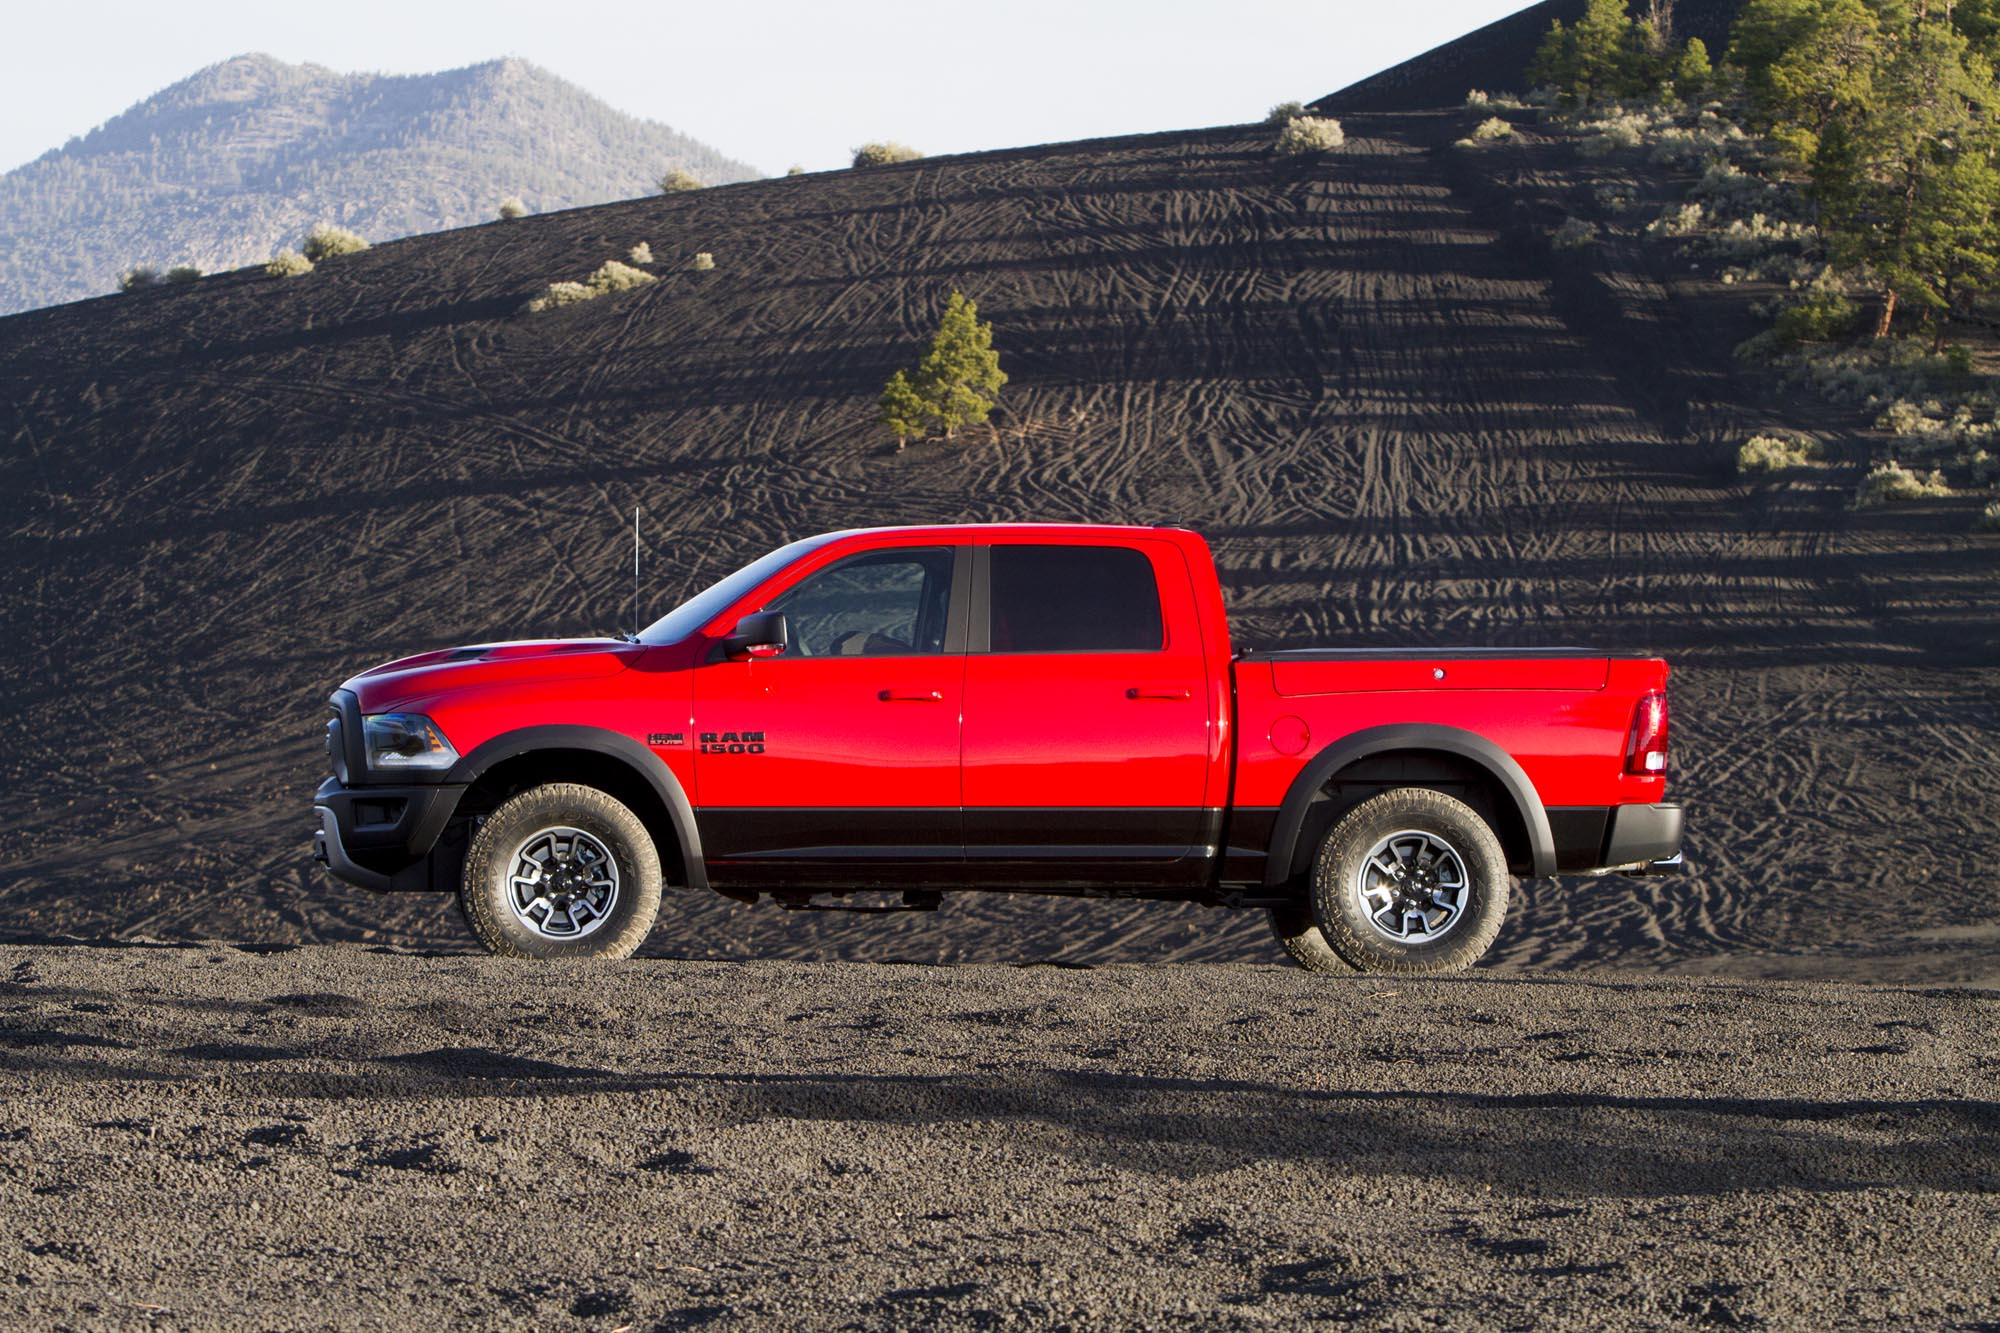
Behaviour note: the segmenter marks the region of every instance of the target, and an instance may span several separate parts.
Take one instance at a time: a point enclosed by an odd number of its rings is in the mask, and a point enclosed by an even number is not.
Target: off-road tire
[[[466,857],[459,896],[460,910],[475,936],[489,952],[503,957],[543,959],[618,959],[630,956],[645,939],[657,916],[662,892],[662,877],[657,849],[645,826],[628,807],[595,787],[557,782],[532,788],[509,798],[491,813],[473,836]],[[603,845],[616,864],[619,891],[602,924],[580,938],[559,941],[542,936],[519,919],[510,904],[509,882],[515,850],[538,831],[557,827],[582,830]]]
[[[1441,973],[1465,969],[1486,953],[1503,923],[1513,882],[1504,850],[1492,828],[1470,805],[1443,793],[1419,787],[1391,790],[1361,803],[1339,820],[1323,839],[1314,864],[1311,899],[1313,916],[1327,944],[1358,971],[1376,973]],[[1408,942],[1388,938],[1371,924],[1356,886],[1369,851],[1380,840],[1405,829],[1433,834],[1449,843],[1463,861],[1470,892],[1458,922],[1434,941]]]
[[[1268,917],[1273,936],[1288,956],[1301,967],[1314,972],[1350,975],[1354,970],[1328,943],[1313,917],[1310,903],[1302,897],[1292,903],[1269,909]]]

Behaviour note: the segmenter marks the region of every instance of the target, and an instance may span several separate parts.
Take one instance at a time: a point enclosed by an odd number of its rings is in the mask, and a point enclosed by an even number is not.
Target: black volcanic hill
[[[336,221],[377,241],[486,221],[510,195],[543,212],[643,195],[669,168],[682,167],[713,183],[750,179],[753,169],[665,126],[624,115],[555,75],[513,58],[425,76],[350,74],[248,54],[215,65],[136,104],[104,125],[0,177],[0,314],[105,293],[134,264],[226,269],[260,261],[319,221]]]
[[[1473,154],[1449,149],[1475,117],[1460,109],[1347,115],[1348,147],[1320,158],[1274,158],[1264,127],[1241,126],[1022,149],[715,188],[407,239],[281,281],[250,272],[0,319],[0,483],[8,495],[0,732],[0,927],[6,932],[467,943],[444,900],[372,897],[328,881],[306,859],[325,692],[360,666],[429,645],[614,629],[625,623],[631,508],[646,510],[649,613],[777,542],[847,524],[976,519],[1184,520],[1211,537],[1240,640],[1256,645],[1593,644],[1664,651],[1675,663],[1675,793],[1691,802],[1691,878],[1526,885],[1493,964],[1928,978],[2000,973],[2000,891],[1988,865],[2000,800],[1988,771],[2000,718],[2000,611],[1992,540],[1967,533],[1982,497],[1855,512],[1849,503],[1868,451],[1846,417],[1780,395],[1731,359],[1759,293],[1611,224],[1587,251],[1553,251],[1548,233],[1611,178],[1652,217],[1683,188],[1524,121],[1513,140]],[[1084,960],[1277,957],[1257,918],[1206,909],[981,898],[931,916],[806,918],[675,895],[652,947],[687,954]],[[993,436],[895,451],[870,418],[889,371],[909,361],[953,287],[978,299],[1011,378]],[[516,312],[547,281],[577,277],[646,241],[661,279],[638,292],[532,316]],[[1731,477],[1737,444],[1772,425],[1817,432],[1834,462],[1767,481]]]
[[[1584,14],[1588,0],[1544,0],[1461,38],[1392,67],[1320,100],[1314,107],[1322,111],[1399,110],[1457,105],[1474,88],[1492,93],[1528,91],[1524,73],[1544,35],[1556,20],[1571,26]],[[1726,49],[1730,30],[1743,0],[1670,0],[1672,39],[1677,42],[1699,37],[1718,63]]]

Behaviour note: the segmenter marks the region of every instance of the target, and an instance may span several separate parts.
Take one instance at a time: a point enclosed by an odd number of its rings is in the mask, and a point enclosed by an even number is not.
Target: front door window
[[[805,658],[902,656],[936,654],[943,652],[953,556],[948,548],[924,548],[873,553],[842,561],[810,577],[772,601],[766,609],[787,614],[791,641],[786,655]]]

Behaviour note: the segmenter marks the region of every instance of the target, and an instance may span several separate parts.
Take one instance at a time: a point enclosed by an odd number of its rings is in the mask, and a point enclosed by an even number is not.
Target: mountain
[[[209,272],[259,262],[321,220],[335,222],[378,241],[487,221],[510,195],[543,212],[646,194],[669,168],[682,167],[713,183],[751,179],[755,170],[667,127],[619,113],[573,85],[519,59],[500,60],[442,73],[405,76],[340,73],[312,64],[290,65],[261,54],[224,61],[152,96],[92,132],[0,177],[0,314],[109,292],[130,266],[191,263]]]
[[[610,631],[629,624],[631,510],[643,507],[647,615],[786,539],[853,524],[990,519],[1179,521],[1210,536],[1239,642],[1251,645],[1594,645],[1662,651],[1674,664],[1674,795],[1690,802],[1688,878],[1525,884],[1490,965],[1941,980],[2000,976],[2000,888],[1986,868],[2000,803],[1987,771],[2000,718],[2000,601],[1992,539],[1969,532],[1985,495],[1856,510],[1851,502],[1877,436],[1731,356],[1772,291],[1643,236],[1643,221],[1682,199],[1688,181],[1629,159],[1580,154],[1573,134],[1523,117],[1504,145],[1453,150],[1478,120],[1459,92],[1440,108],[1345,113],[1347,147],[1320,157],[1275,157],[1269,128],[1249,125],[1042,146],[728,186],[416,236],[279,280],[254,271],[0,318],[0,555],[14,591],[0,606],[0,934],[468,944],[444,898],[365,895],[327,880],[307,860],[326,692],[362,666],[429,646]],[[793,914],[674,893],[650,949],[688,955],[1091,961],[1278,958],[1254,912],[977,896],[934,915]],[[884,379],[913,360],[953,288],[977,299],[1010,378],[993,434],[896,450],[872,417]],[[525,298],[647,242],[659,281],[636,291],[529,315]],[[1733,475],[1737,446],[1773,428],[1813,432],[1825,465],[1759,479]],[[1597,244],[1562,250],[1549,235],[1576,211],[1601,210]]]
[[[1587,0],[1543,0],[1460,38],[1362,80],[1316,103],[1315,109],[1335,113],[1345,110],[1401,110],[1459,105],[1469,90],[1527,92],[1524,72],[1553,21],[1573,25],[1585,12]],[[1654,0],[1665,11],[1674,42],[1700,38],[1719,63],[1742,0]],[[1635,12],[1645,11],[1645,0],[1634,0],[1629,7]]]

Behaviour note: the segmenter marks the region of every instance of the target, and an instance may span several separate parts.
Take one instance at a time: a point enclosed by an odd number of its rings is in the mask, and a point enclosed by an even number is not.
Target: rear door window
[[[1165,645],[1159,589],[1151,560],[1142,551],[1118,546],[997,545],[990,548],[989,641],[993,653],[1036,653],[1158,651]]]

